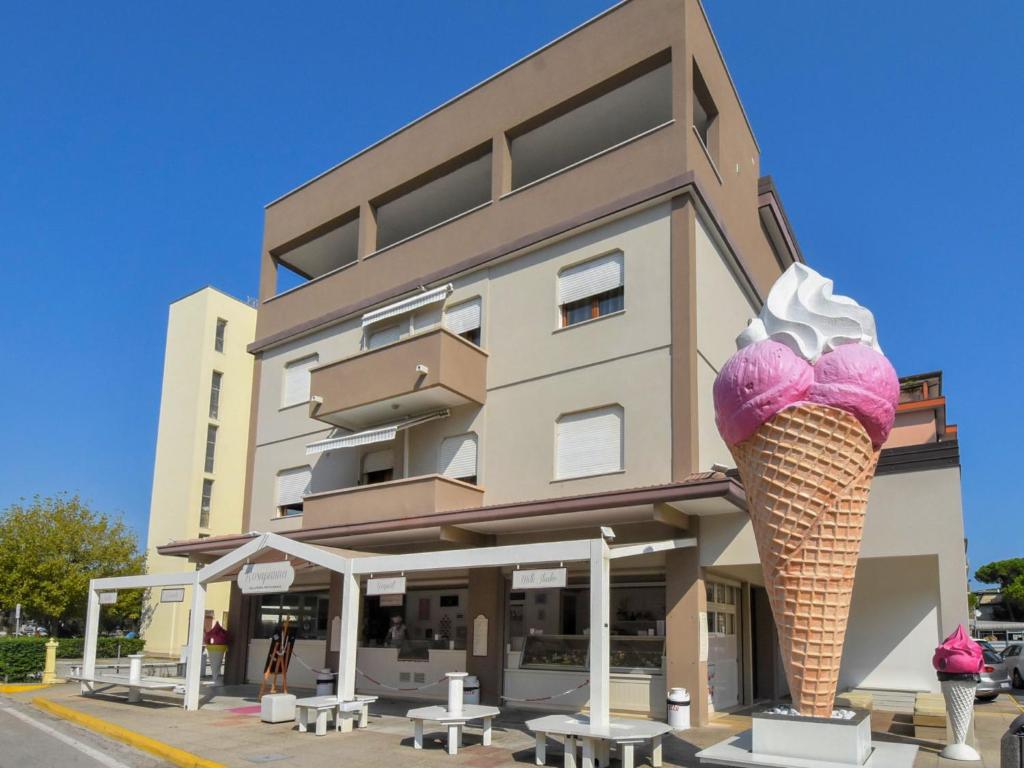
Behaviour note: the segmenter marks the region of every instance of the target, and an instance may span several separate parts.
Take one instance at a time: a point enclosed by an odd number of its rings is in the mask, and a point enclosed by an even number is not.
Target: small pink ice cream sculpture
[[[203,643],[207,646],[211,646],[227,648],[229,640],[229,633],[217,622],[208,630],[204,634]]]
[[[976,674],[980,672],[984,664],[983,648],[970,638],[962,625],[958,625],[957,629],[936,648],[932,661],[933,665],[937,672],[959,675],[964,674]]]

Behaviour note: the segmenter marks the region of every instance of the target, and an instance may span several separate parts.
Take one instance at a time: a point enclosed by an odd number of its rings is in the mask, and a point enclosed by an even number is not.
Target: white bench
[[[342,722],[356,719],[360,729],[368,726],[368,705],[378,700],[376,696],[361,696],[349,701],[339,701],[336,696],[321,696],[299,699],[295,701],[296,720],[299,732],[306,733],[311,721],[315,720],[315,735],[320,736],[326,735],[327,716],[331,715],[334,719],[335,731],[343,730]]]
[[[102,674],[89,677],[80,674],[69,676],[68,680],[75,680],[89,687],[88,693],[99,693],[93,686],[102,686],[103,690],[112,687],[128,687],[128,702],[135,703],[141,701],[142,690],[176,690],[182,686],[182,681],[169,678],[143,677],[133,681],[128,675],[110,674]]]
[[[491,706],[472,704],[464,704],[461,713],[451,713],[446,706],[436,705],[412,709],[408,711],[406,716],[414,723],[414,749],[423,749],[424,721],[439,722],[447,729],[447,750],[449,755],[456,755],[462,743],[463,729],[467,722],[475,720],[482,720],[483,729],[482,742],[485,747],[491,745],[492,719],[500,714],[500,709]]]
[[[608,765],[611,746],[619,748],[623,768],[634,768],[634,752],[636,745],[652,742],[651,763],[654,768],[662,766],[662,736],[672,730],[667,724],[648,720],[611,720],[607,727],[599,728],[591,725],[587,716],[551,715],[525,722],[526,726],[535,733],[535,761],[538,766],[546,763],[546,738],[550,736],[564,745],[564,768],[577,768],[576,752],[577,742],[581,746],[582,768],[593,768],[596,758],[602,767]]]

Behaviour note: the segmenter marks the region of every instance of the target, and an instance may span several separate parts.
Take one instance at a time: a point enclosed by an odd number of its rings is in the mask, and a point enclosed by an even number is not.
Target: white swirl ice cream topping
[[[871,312],[848,297],[833,295],[833,283],[802,263],[794,263],[775,282],[760,313],[737,338],[737,347],[741,348],[761,340],[770,339],[785,345],[812,364],[822,355],[844,344],[861,343],[881,353],[877,338],[874,318]]]

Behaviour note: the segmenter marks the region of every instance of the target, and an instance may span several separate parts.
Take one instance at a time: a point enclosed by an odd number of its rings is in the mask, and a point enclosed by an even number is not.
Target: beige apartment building
[[[173,541],[239,533],[241,529],[253,370],[253,360],[246,347],[254,341],[256,314],[254,307],[207,286],[171,304],[169,310],[160,411],[147,542],[147,568],[150,573],[181,571],[181,559],[158,554],[157,547]],[[177,658],[188,639],[189,589],[184,590],[181,602],[161,602],[162,590],[152,590],[148,597],[143,624],[147,654]],[[221,583],[210,588],[206,612],[211,620],[226,622],[230,595],[228,585]],[[175,590],[167,590],[162,599],[176,598]]]
[[[358,552],[413,552],[595,537],[611,526],[617,544],[696,536],[699,546],[612,562],[611,707],[618,712],[663,717],[667,687],[683,686],[693,694],[693,720],[705,723],[711,712],[783,694],[784,686],[742,487],[713,422],[712,381],[777,276],[802,255],[772,179],[761,174],[759,146],[698,0],[631,0],[623,2],[272,203],[266,209],[255,341],[255,381],[242,531],[269,531],[318,545]],[[409,576],[405,595],[366,596],[362,603],[357,688],[362,692],[441,698],[444,691],[429,687],[447,671],[466,670],[480,679],[483,701],[575,710],[587,704],[588,572],[570,567],[564,588],[512,589],[513,569],[496,567]],[[937,686],[927,664],[931,647],[967,614],[958,459],[955,440],[944,444],[941,460],[918,444],[885,454],[872,498],[863,556],[873,564],[857,582],[844,686],[926,691]],[[299,631],[292,682],[312,683],[308,666],[337,665],[340,582],[318,567],[307,567],[286,594],[246,596],[233,587],[230,615],[236,637],[227,659],[229,680],[258,679],[275,625],[287,618]],[[207,563],[247,540],[244,536],[188,537],[159,551]],[[399,643],[389,629],[394,620],[404,628]]]

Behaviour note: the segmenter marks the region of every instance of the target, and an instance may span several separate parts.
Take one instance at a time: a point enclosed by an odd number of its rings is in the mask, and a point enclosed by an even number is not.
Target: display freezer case
[[[589,667],[589,637],[585,635],[532,635],[525,638],[520,665],[522,669],[576,671],[586,671]],[[661,671],[664,652],[664,636],[611,636],[610,641],[610,667],[612,671],[657,673]]]

